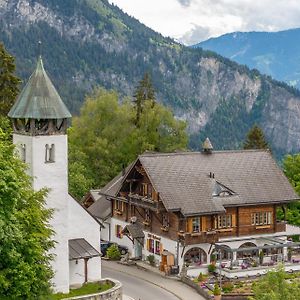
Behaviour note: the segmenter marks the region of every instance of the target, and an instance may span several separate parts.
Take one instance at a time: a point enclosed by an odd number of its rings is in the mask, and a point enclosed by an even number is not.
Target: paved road
[[[108,277],[116,279],[120,281],[123,285],[123,293],[137,300],[151,300],[155,299],[160,300],[160,299],[167,300],[178,300],[180,299],[169,292],[157,286],[135,277],[106,267],[105,267],[103,263],[102,270],[102,277]]]
[[[102,277],[112,277],[122,282],[124,287],[123,290],[125,294],[137,300],[204,300],[204,298],[198,294],[195,290],[188,286],[178,280],[165,278],[165,277],[147,270],[142,270],[134,266],[125,266],[112,261],[108,261],[102,260]]]

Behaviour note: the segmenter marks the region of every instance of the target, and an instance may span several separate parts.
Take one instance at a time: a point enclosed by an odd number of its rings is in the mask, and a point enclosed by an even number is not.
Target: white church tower
[[[20,154],[22,160],[28,164],[28,171],[32,179],[33,189],[38,190],[45,187],[49,189],[46,206],[55,210],[50,223],[55,232],[54,239],[57,243],[53,252],[55,256],[52,266],[55,273],[53,280],[54,289],[59,292],[68,293],[70,285],[81,284],[87,281],[99,280],[101,276],[101,261],[99,256],[100,248],[100,226],[68,193],[68,170],[67,123],[71,116],[45,71],[41,57],[39,57],[36,68],[8,115],[13,121],[13,141]],[[93,259],[93,263],[87,263]]]

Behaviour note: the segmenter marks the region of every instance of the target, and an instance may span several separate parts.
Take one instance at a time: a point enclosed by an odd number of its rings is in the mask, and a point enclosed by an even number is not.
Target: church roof
[[[63,102],[51,81],[44,69],[42,59],[40,55],[37,64],[36,69],[30,77],[26,85],[19,96],[16,102],[11,109],[8,114],[9,117],[14,118],[45,119],[58,119],[71,118],[71,115],[67,108]]]

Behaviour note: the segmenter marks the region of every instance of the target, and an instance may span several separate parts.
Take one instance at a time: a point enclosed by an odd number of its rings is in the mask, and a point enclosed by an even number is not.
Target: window
[[[169,218],[168,214],[163,214],[162,223],[164,228],[165,227],[169,227]]]
[[[24,162],[26,162],[26,146],[25,144],[21,144],[20,151],[20,159]]]
[[[146,247],[148,251],[154,254],[160,255],[161,247],[162,246],[160,241],[159,240],[151,239],[153,238],[148,238],[146,241]]]
[[[150,210],[149,209],[145,209],[145,221],[146,223],[150,223],[151,221],[151,217]]]
[[[201,231],[200,224],[200,217],[196,217],[192,218],[192,231],[195,232],[199,232]]]
[[[217,222],[217,228],[228,228],[232,227],[232,215],[220,215],[219,217],[218,215]]]
[[[50,147],[49,144],[46,144],[45,147],[45,162],[49,163],[50,162],[55,162],[55,145],[53,144],[52,143]]]
[[[259,212],[255,213],[252,213],[251,218],[251,224],[254,225],[268,225],[272,224],[272,212]]]
[[[114,205],[114,209],[118,211],[119,212],[123,212],[124,208],[124,204],[123,202],[119,200],[115,200]]]
[[[148,198],[152,198],[152,188],[151,184],[143,183],[142,182],[141,189],[141,195],[143,196],[147,196]]]
[[[116,237],[121,238],[123,238],[122,230],[123,230],[122,226],[120,225],[115,225],[115,233]]]

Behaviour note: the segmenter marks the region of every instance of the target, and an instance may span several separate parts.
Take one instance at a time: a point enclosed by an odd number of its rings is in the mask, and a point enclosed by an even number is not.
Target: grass
[[[51,300],[58,300],[66,298],[84,295],[97,293],[105,291],[113,287],[113,285],[108,283],[101,283],[103,284],[95,283],[86,283],[88,284],[84,284],[81,288],[75,289],[70,290],[70,293],[67,294],[59,293],[51,295],[48,299]]]

